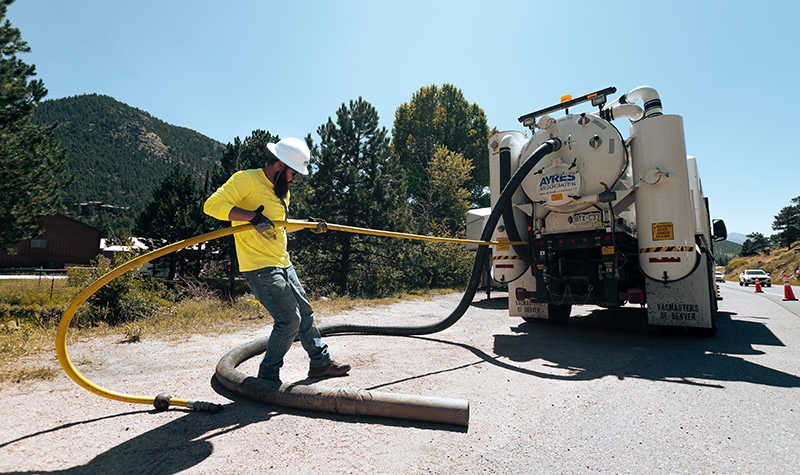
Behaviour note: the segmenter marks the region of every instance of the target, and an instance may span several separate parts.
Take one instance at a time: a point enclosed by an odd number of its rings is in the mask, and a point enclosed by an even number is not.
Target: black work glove
[[[327,232],[328,228],[328,224],[323,219],[317,218],[309,218],[308,220],[312,222],[316,222],[317,224],[316,228],[309,228],[312,233],[319,234]]]
[[[264,210],[264,206],[262,205],[255,210],[256,216],[249,221],[254,225],[256,232],[263,233],[275,227],[270,219],[260,213]]]

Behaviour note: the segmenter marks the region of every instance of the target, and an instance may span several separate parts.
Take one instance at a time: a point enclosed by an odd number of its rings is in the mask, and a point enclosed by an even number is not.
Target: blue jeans
[[[270,314],[274,321],[264,357],[260,365],[258,377],[263,378],[277,377],[283,364],[284,357],[290,348],[295,337],[299,335],[299,340],[311,359],[310,367],[324,366],[332,361],[326,344],[322,342],[320,333],[315,323],[313,310],[303,288],[296,275],[295,269],[291,266],[287,268],[269,267],[241,273],[254,295]]]

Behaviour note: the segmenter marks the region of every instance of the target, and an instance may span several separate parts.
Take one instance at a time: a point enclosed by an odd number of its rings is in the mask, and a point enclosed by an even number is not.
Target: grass
[[[83,305],[73,320],[67,336],[67,343],[108,336],[118,336],[122,342],[135,343],[147,338],[177,340],[186,339],[196,334],[222,334],[271,323],[269,313],[248,293],[231,301],[222,300],[207,289],[194,288],[173,303],[165,301],[153,314],[137,316],[113,326],[81,314],[81,311],[89,311],[87,303]],[[64,311],[81,289],[68,286],[66,279],[52,280],[0,280],[0,369],[0,383],[53,378],[62,371],[59,367],[37,366],[24,366],[28,357],[49,353],[55,356],[55,337],[58,324]],[[407,299],[429,298],[433,295],[457,291],[452,289],[411,292],[388,298],[372,299],[361,299],[342,297],[322,298],[312,302],[316,314],[324,317],[365,306],[388,305]]]
[[[68,286],[67,279],[54,279],[46,277],[38,279],[8,279],[0,280],[0,301],[7,304],[16,305],[30,305],[34,304],[43,305],[55,305],[69,302],[79,293],[81,289]]]
[[[25,367],[21,369],[4,370],[0,371],[0,383],[10,382],[17,383],[28,380],[40,379],[47,380],[52,380],[60,373],[61,369],[52,367],[37,367],[31,368]]]
[[[774,285],[783,285],[783,275],[787,275],[790,285],[800,285],[800,246],[796,246],[792,249],[782,248],[774,249],[754,256],[744,257],[737,257],[729,262],[723,270],[727,280],[737,282],[739,274],[746,269],[761,269],[770,274]]]

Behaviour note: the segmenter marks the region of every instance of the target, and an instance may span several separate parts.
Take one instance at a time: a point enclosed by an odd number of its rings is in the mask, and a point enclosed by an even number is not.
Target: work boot
[[[334,377],[345,376],[351,368],[351,366],[347,364],[342,364],[332,361],[326,365],[318,367],[309,367],[308,378],[315,378]]]

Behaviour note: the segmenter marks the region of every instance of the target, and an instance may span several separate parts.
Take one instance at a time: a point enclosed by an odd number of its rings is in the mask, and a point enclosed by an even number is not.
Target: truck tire
[[[548,304],[548,319],[549,323],[553,324],[562,325],[567,324],[571,313],[572,305],[570,304],[563,304],[559,305],[555,304]]]

